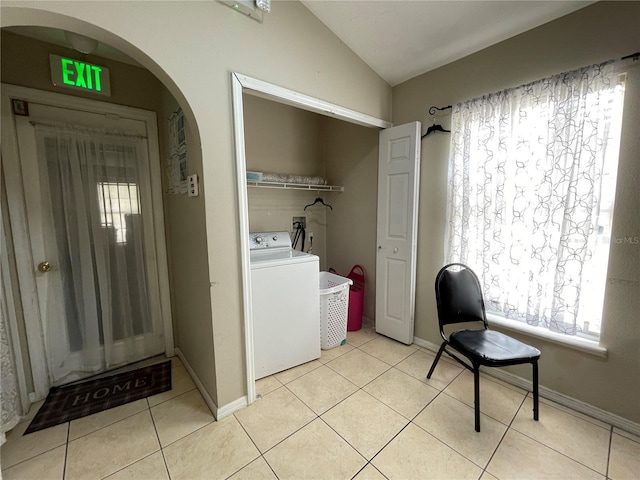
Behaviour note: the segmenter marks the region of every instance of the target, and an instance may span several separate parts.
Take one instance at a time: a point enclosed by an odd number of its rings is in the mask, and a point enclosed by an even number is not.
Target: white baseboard
[[[207,405],[216,419],[219,420],[218,415],[218,407],[208,393],[190,365],[183,354],[180,349],[176,347],[175,352],[182,362],[195,384]]]
[[[175,347],[175,352],[182,362],[195,384],[203,398],[216,420],[220,420],[247,406],[248,405],[246,396],[237,399],[219,408],[209,395],[201,382],[179,348]]]
[[[226,417],[243,408],[248,406],[247,395],[237,399],[219,408],[217,412],[216,419],[220,420]]]
[[[564,406],[636,435],[640,436],[640,424],[634,422],[574,398],[540,385],[539,390],[540,396]],[[483,373],[492,376],[512,385],[519,387],[528,391],[532,391],[532,382],[528,380],[499,368],[489,368],[481,370]],[[441,346],[414,336],[414,344],[436,353]]]

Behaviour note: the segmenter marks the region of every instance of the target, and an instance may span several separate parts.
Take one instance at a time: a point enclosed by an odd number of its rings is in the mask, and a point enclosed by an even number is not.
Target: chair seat
[[[450,335],[450,345],[462,352],[466,352],[474,356],[479,363],[491,366],[509,365],[529,362],[540,358],[541,352],[536,348],[521,342],[499,332],[485,329],[476,330],[469,329],[455,332]]]

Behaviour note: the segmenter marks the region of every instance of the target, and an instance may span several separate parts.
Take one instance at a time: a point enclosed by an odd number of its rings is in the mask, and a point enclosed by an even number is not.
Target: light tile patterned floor
[[[378,335],[370,329],[349,333],[347,345],[323,352],[321,359],[258,381],[256,387],[262,397],[252,405],[216,423],[184,367],[174,358],[173,389],[168,392],[22,437],[29,421],[22,422],[9,435],[1,450],[2,479],[140,479],[313,479],[498,479],[640,479],[640,438],[543,399],[540,408],[540,422],[532,421],[532,397],[520,389],[486,376],[481,379],[482,433],[473,431],[473,375],[443,358],[430,381],[425,379],[434,354],[415,346],[406,346]]]

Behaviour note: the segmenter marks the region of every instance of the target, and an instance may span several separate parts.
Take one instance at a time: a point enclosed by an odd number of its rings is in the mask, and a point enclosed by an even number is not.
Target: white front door
[[[29,116],[15,116],[15,128],[30,244],[21,247],[30,249],[50,385],[62,384],[121,365],[163,353],[165,349],[164,328],[158,272],[146,123],[142,121],[51,106],[32,102],[29,106]]]
[[[376,310],[375,327],[377,332],[406,344],[413,344],[414,326],[418,198],[419,192],[420,133],[421,126],[420,121],[381,130],[379,141],[378,205],[377,222],[376,299]]]

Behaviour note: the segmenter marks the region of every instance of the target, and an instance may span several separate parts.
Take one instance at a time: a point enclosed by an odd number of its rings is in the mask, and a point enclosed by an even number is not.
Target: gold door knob
[[[51,269],[51,264],[47,261],[45,261],[38,264],[38,270],[43,273],[49,272]]]

